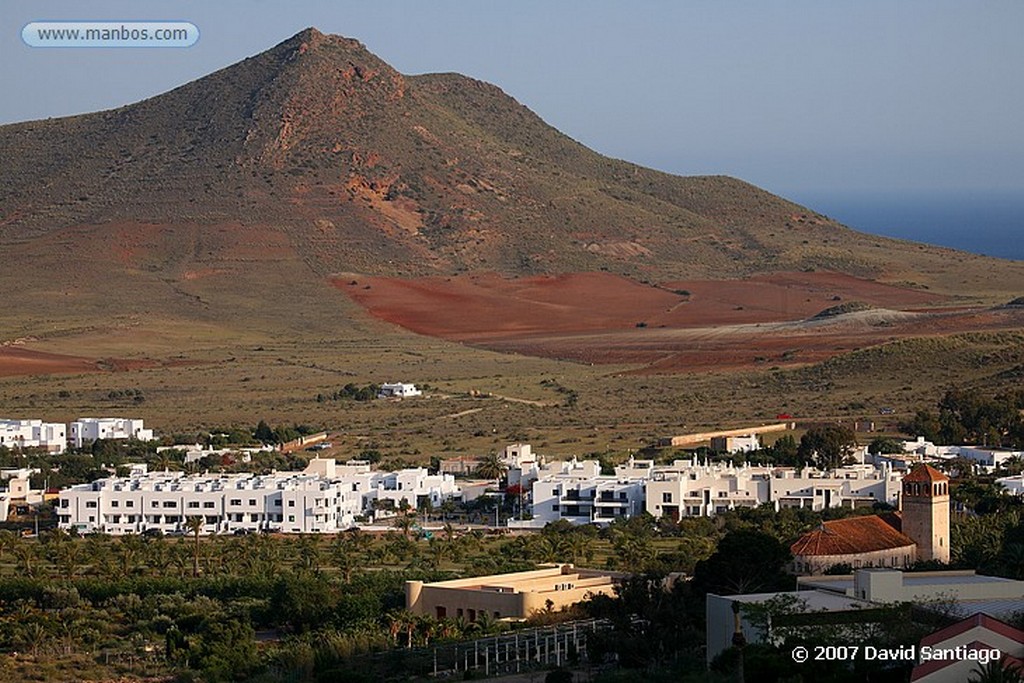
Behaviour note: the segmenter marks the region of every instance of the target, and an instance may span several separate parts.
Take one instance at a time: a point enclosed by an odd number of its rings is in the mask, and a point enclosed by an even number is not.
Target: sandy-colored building
[[[533,613],[547,609],[558,610],[600,594],[614,595],[614,588],[621,575],[593,570],[575,568],[572,564],[561,564],[530,571],[426,583],[419,581],[406,581],[406,608],[415,614],[428,615],[438,618],[463,618],[473,623],[485,613],[496,619],[525,619]]]

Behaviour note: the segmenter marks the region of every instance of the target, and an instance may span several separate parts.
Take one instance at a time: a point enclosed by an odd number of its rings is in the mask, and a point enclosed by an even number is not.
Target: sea
[[[1024,260],[1024,193],[948,193],[865,194],[817,193],[789,193],[788,198],[829,217],[849,227],[862,232],[950,247],[970,252],[1007,259]]]

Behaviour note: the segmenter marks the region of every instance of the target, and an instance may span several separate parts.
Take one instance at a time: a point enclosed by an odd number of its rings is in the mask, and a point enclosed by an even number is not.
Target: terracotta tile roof
[[[856,554],[907,547],[916,544],[913,540],[896,529],[879,516],[871,515],[824,522],[820,527],[805,534],[790,546],[794,556],[824,556]]]
[[[945,474],[926,464],[919,464],[909,473],[903,478],[903,482],[948,482],[949,478]]]

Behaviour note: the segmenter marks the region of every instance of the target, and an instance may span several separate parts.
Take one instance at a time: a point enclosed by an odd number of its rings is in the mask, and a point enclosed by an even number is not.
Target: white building
[[[743,453],[755,451],[762,447],[756,433],[738,436],[725,436],[713,437],[710,441],[710,446],[711,450],[731,453]]]
[[[1005,465],[1014,458],[1020,459],[1024,458],[1024,451],[984,448],[969,446],[963,446],[959,448],[959,455],[976,463],[983,470],[990,473],[996,469]]]
[[[369,496],[371,501],[376,499],[378,507],[399,509],[404,499],[412,509],[417,509],[429,501],[432,506],[437,507],[447,499],[461,499],[462,492],[453,475],[447,474],[430,475],[426,468],[412,468],[393,472],[377,473]]]
[[[647,488],[647,512],[656,517],[665,516],[676,519],[689,516],[710,516],[740,507],[754,507],[771,502],[777,510],[788,507],[807,508],[819,511],[827,508],[869,506],[877,502],[897,506],[902,476],[886,467],[878,469],[868,466],[850,466],[827,472],[809,468],[798,471],[793,468],[740,467],[718,464],[699,464],[695,461],[676,461],[669,467],[655,469]]]
[[[101,530],[114,535],[136,533],[154,529],[167,533],[182,533],[189,517],[201,516],[204,521],[203,533],[230,533],[238,530],[295,533],[330,533],[350,528],[363,510],[363,499],[369,486],[353,479],[327,479],[319,475],[302,472],[278,473],[267,475],[238,474],[224,475],[186,475],[179,472],[135,473],[125,478],[112,477],[73,487],[61,492],[57,509],[59,525],[65,529],[75,528],[82,532]]]
[[[153,431],[145,428],[141,419],[119,418],[99,418],[83,417],[70,424],[68,431],[68,442],[71,446],[80,447],[90,444],[99,439],[136,439],[142,441],[149,441],[154,439]]]
[[[415,384],[407,383],[385,383],[380,386],[378,394],[378,398],[405,398],[419,396],[423,393],[416,388]]]
[[[1018,496],[1024,496],[1024,475],[1017,475],[1015,476],[1005,477],[996,479],[995,483],[1003,487],[1007,494]]]
[[[530,484],[538,479],[540,472],[540,468],[544,463],[544,459],[532,453],[531,444],[508,444],[503,450],[501,457],[502,462],[508,467],[507,474],[508,486],[520,486],[526,489]]]
[[[0,447],[13,448],[44,448],[51,453],[62,453],[67,446],[66,425],[59,423],[47,423],[40,420],[22,420],[0,419]]]
[[[166,533],[182,533],[188,517],[201,516],[204,521],[203,533],[228,533],[240,530],[294,533],[332,533],[349,528],[357,523],[357,518],[370,513],[376,500],[388,500],[397,508],[404,497],[413,507],[428,499],[437,506],[447,498],[457,498],[461,493],[451,476],[430,475],[423,468],[387,473],[372,470],[369,463],[357,460],[338,465],[334,459],[314,458],[303,472],[277,472],[266,475],[240,474],[213,474],[189,475],[179,472],[147,472],[145,466],[133,467],[128,477],[111,477],[72,487],[61,492],[57,510],[60,527],[85,532],[100,530],[113,534],[140,533],[149,529],[156,529]]]
[[[532,485],[532,518],[528,520],[510,520],[509,526],[517,528],[542,528],[549,523],[564,519],[576,524],[606,524],[618,518],[628,518],[641,513],[644,507],[646,481],[649,471],[645,466],[634,469],[633,461],[619,467],[617,475],[602,475],[598,461],[573,461],[558,461],[546,464],[539,471],[539,477]]]

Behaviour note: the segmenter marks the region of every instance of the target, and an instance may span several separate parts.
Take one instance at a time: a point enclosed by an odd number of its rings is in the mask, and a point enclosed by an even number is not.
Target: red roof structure
[[[903,478],[902,482],[925,482],[929,483],[942,482],[948,482],[949,478],[943,473],[927,464],[919,464]]]
[[[790,546],[792,554],[799,557],[849,555],[901,548],[915,545],[914,541],[878,515],[871,515],[824,522],[820,527],[805,534]]]

